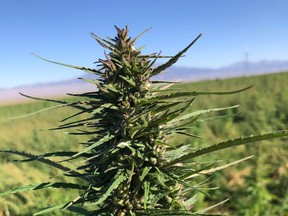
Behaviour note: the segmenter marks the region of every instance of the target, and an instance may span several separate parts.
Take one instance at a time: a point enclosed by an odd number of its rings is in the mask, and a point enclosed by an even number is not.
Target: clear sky
[[[52,60],[89,67],[94,67],[93,61],[103,57],[103,50],[89,34],[93,32],[101,36],[115,37],[114,25],[121,27],[128,25],[131,36],[136,36],[148,27],[153,28],[138,41],[138,46],[145,45],[144,53],[149,53],[162,51],[162,54],[169,55],[175,54],[195,38],[199,33],[203,33],[202,37],[177,64],[179,66],[216,68],[244,60],[244,53],[249,51],[249,60],[253,61],[266,60],[288,60],[288,0],[151,0],[140,1],[136,0],[112,0],[106,1],[87,0],[0,0],[0,88],[4,88],[66,79],[80,76],[82,72],[47,63],[31,55],[31,52]]]

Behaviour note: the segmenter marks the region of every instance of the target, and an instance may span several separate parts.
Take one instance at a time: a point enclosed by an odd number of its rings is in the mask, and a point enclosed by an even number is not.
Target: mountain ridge
[[[210,68],[182,67],[172,67],[164,73],[156,76],[154,79],[160,80],[190,82],[195,81],[218,79],[230,78],[232,77],[249,76],[271,73],[288,71],[288,61],[272,61],[262,60],[264,61],[252,62],[240,62],[214,69]],[[8,104],[12,102],[27,101],[27,98],[22,97],[19,92],[37,97],[58,97],[63,96],[68,93],[79,93],[89,91],[95,91],[95,86],[94,86],[76,78],[56,82],[42,83],[24,86],[20,86],[8,89],[0,89],[0,104]],[[82,78],[89,79],[94,78],[92,74],[83,74]]]

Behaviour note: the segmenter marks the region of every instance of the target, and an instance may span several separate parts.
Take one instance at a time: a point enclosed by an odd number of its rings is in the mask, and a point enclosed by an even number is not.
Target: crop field
[[[198,162],[222,164],[238,160],[245,157],[253,155],[251,159],[213,174],[207,184],[207,188],[203,188],[211,197],[200,195],[195,207],[199,209],[210,206],[229,198],[228,202],[215,208],[212,212],[229,213],[233,215],[284,215],[288,215],[288,138],[264,141],[221,151],[206,158],[201,157],[197,159]],[[197,139],[180,135],[173,138],[173,142],[189,143],[196,148],[241,136],[288,129],[288,72],[276,74],[199,82],[195,83],[182,83],[175,87],[189,91],[226,91],[243,88],[253,84],[253,88],[235,95],[223,96],[205,96],[197,97],[187,112],[196,110],[237,105],[241,105],[236,110],[222,113],[228,117],[210,121],[207,114],[207,121],[201,122],[195,127],[190,129],[192,133],[205,138]],[[68,135],[63,131],[47,130],[58,125],[60,120],[73,114],[76,110],[65,108],[55,109],[20,118],[12,118],[54,106],[52,102],[35,102],[0,107],[0,150],[7,150],[11,149],[21,151],[21,150],[38,154],[51,151],[76,150],[81,148],[80,142],[88,139],[85,137]],[[64,177],[57,171],[36,162],[19,163],[15,160],[22,158],[0,153],[0,192],[25,184],[45,182],[52,178],[65,181]],[[36,191],[0,197],[0,214],[7,215],[28,215],[44,207],[54,205],[59,201],[68,201],[75,198],[76,191],[53,191],[53,189],[43,192]],[[62,212],[57,213],[53,215],[66,215]],[[213,190],[216,186],[220,189]]]

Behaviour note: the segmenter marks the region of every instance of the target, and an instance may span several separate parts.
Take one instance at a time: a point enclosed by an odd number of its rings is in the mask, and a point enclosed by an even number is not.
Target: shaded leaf
[[[127,179],[124,173],[120,171],[120,173],[115,179],[112,183],[102,195],[95,203],[95,205],[99,205],[105,201],[110,195],[114,189],[115,189],[126,179]]]
[[[62,182],[45,182],[47,183],[43,183],[31,185],[20,186],[10,190],[0,193],[0,196],[3,196],[20,192],[35,190],[38,190],[50,188],[58,188],[75,189],[83,189],[87,187],[82,186],[79,184],[68,183]]]
[[[79,214],[77,215],[81,215],[88,216],[92,214],[92,213],[84,208],[75,206],[70,206],[66,209],[69,211],[75,213]]]
[[[34,215],[39,215],[43,214],[56,210],[64,208],[67,204],[68,203],[62,203],[64,204],[60,204],[45,208],[42,210],[38,212],[33,214]]]
[[[78,157],[78,156],[83,154],[89,151],[98,146],[103,144],[108,141],[114,138],[116,136],[114,135],[107,134],[107,135],[100,139],[95,143],[91,145],[83,150],[74,155],[73,154],[73,158]]]
[[[39,157],[36,155],[31,154],[29,153],[16,151],[14,150],[0,150],[0,152],[14,154],[26,157],[33,160],[36,160],[43,163],[55,168],[59,169],[63,171],[73,175],[78,176],[81,178],[86,180],[86,178],[81,176],[79,173],[69,168],[62,165],[61,164],[48,159],[47,158]]]

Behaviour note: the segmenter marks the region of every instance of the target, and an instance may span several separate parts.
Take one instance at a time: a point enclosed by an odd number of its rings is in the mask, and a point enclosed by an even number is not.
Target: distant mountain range
[[[205,68],[193,68],[177,67],[173,67],[166,73],[157,77],[160,79],[171,80],[175,80],[179,79],[184,82],[189,81],[209,80],[214,79],[221,79],[225,78],[234,77],[249,76],[275,72],[288,71],[288,61],[261,61],[257,62],[241,62],[237,63],[227,66],[215,69]]]
[[[262,74],[288,71],[288,60],[286,61],[270,61],[248,62],[241,62],[237,63],[227,66],[215,69],[207,68],[199,68],[177,67],[172,67],[166,72],[155,77],[155,79],[160,80],[174,81],[179,80],[183,82],[204,80],[219,79],[234,77],[258,75]],[[75,78],[68,80],[50,83],[45,83],[27,86],[18,87],[10,89],[0,89],[0,105],[10,103],[22,101],[27,101],[27,98],[22,97],[19,92],[26,94],[31,95],[38,97],[60,97],[68,93],[78,93],[87,91],[91,91],[95,90],[95,86],[91,85],[80,80]],[[83,74],[83,78],[91,78],[91,75],[87,74]]]

